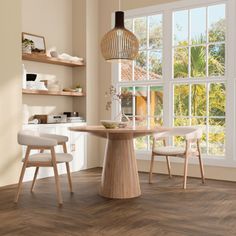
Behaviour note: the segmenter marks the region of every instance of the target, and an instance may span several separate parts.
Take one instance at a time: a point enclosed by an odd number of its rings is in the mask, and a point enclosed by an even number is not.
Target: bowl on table
[[[107,129],[113,129],[117,128],[120,122],[115,121],[111,120],[102,120],[100,121],[103,126]]]

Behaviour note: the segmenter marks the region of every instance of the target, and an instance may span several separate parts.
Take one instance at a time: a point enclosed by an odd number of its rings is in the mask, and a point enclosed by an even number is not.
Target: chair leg
[[[202,182],[204,185],[205,181],[204,172],[203,164],[201,156],[201,152],[199,140],[197,142],[198,155],[199,154],[198,156],[199,160],[200,169]]]
[[[28,160],[30,152],[30,148],[28,146],[26,152],[25,157],[24,164],[23,164],[19,180],[18,185],[17,191],[14,201],[16,204],[18,201],[19,197],[22,186],[23,179],[27,165]]]
[[[66,167],[68,179],[70,192],[73,193],[72,182],[70,172],[70,168],[69,163],[66,163]],[[63,143],[63,149],[64,153],[67,153],[67,148],[66,143]]]
[[[70,171],[70,167],[68,162],[64,163],[66,164],[66,167],[68,179],[70,192],[73,193],[72,183],[71,178]]]
[[[184,177],[183,188],[186,189],[187,178],[188,164],[188,157],[186,154],[185,158],[184,169]]]
[[[60,182],[58,174],[56,159],[55,149],[53,148],[51,148],[52,162],[54,173],[56,185],[57,196],[58,200],[58,204],[61,205],[63,204],[62,196],[61,191]]]
[[[204,172],[202,160],[201,155],[200,154],[198,158],[199,158],[200,171],[201,171],[202,182],[204,185],[205,181]]]
[[[202,183],[204,184],[205,183],[204,170],[202,161],[201,157],[201,153],[199,156],[199,162],[201,175]]]
[[[172,178],[171,172],[171,168],[169,158],[170,157],[166,156],[167,166],[168,170],[169,178]]]
[[[33,191],[37,177],[38,172],[39,168],[40,167],[36,167],[33,180],[31,187],[31,192],[33,192]]]
[[[150,167],[149,178],[149,182],[151,185],[152,181],[152,175],[154,160],[154,155],[152,152],[151,161]]]

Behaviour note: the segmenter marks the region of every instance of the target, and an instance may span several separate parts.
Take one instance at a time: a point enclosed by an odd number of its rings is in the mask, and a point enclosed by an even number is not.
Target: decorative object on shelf
[[[131,32],[125,28],[124,23],[124,12],[120,10],[120,0],[119,1],[119,11],[115,11],[115,26],[112,30],[105,34],[101,42],[101,50],[102,54],[106,61],[122,60],[133,60],[137,57],[139,48],[139,42],[136,36]]]
[[[26,38],[22,40],[22,52],[25,53],[29,53],[29,55],[32,51],[32,48],[34,44],[34,42],[33,41]]]
[[[76,89],[70,88],[64,88],[63,91],[66,92],[77,92]]]
[[[67,116],[67,122],[70,123],[76,123],[85,122],[84,118],[78,115],[80,114],[77,112],[64,112],[63,114]]]
[[[41,124],[47,124],[47,115],[45,115],[37,114],[33,116],[33,120],[38,120],[38,123]]]
[[[77,84],[76,86],[76,90],[78,93],[82,93],[83,91],[82,87],[79,85],[81,84]]]
[[[24,54],[25,53],[37,53],[41,54],[46,55],[46,49],[45,38],[42,36],[37,35],[28,33],[22,32],[22,49]],[[28,49],[25,48],[25,50],[23,46],[24,46],[28,45]],[[26,51],[28,50],[28,52]]]
[[[37,74],[31,74],[27,73],[26,76],[26,89],[33,90],[48,90],[45,85],[45,83],[40,81],[36,80],[37,78]]]
[[[66,123],[67,121],[67,116],[65,115],[58,114],[54,115],[47,115],[47,124],[60,123]]]
[[[47,54],[49,55],[47,56],[50,56],[54,58],[58,58],[59,59],[68,61],[73,62],[82,62],[83,64],[84,60],[85,59],[76,56],[72,56],[66,53],[59,54],[57,51],[56,47],[53,47],[49,49]]]
[[[58,54],[57,51],[50,51],[50,53],[51,57],[58,58]]]
[[[113,101],[114,102],[118,102],[120,106],[121,110],[115,118],[115,120],[117,120],[122,123],[119,126],[123,128],[125,127],[131,122],[128,116],[127,116],[122,108],[122,102],[125,102],[127,106],[128,103],[132,103],[132,99],[134,95],[127,89],[126,89],[119,93],[117,92],[115,87],[112,85],[111,84],[109,91],[105,93],[105,97],[108,97],[109,99],[106,104],[106,109],[107,111],[110,110]]]
[[[118,127],[119,123],[118,121],[108,120],[102,120],[100,121],[103,126],[107,129],[114,129]]]
[[[65,60],[73,62],[84,62],[84,59],[76,56],[72,56],[68,54],[64,53],[60,54],[58,56],[59,59],[64,60]]]

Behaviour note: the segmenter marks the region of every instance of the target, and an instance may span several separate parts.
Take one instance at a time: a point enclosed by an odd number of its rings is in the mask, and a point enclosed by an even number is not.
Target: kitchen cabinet
[[[87,168],[87,155],[86,151],[87,139],[87,134],[82,133],[78,132],[73,132],[67,129],[70,127],[87,125],[84,123],[67,123],[65,124],[39,124],[35,125],[29,124],[22,127],[26,130],[31,130],[40,132],[63,135],[68,136],[69,140],[67,143],[67,149],[69,154],[70,152],[73,156],[73,160],[70,164],[71,173],[77,171]],[[52,168],[48,168],[44,167],[39,170],[38,178],[42,178],[49,177],[54,175]],[[32,180],[35,168],[33,167],[31,168],[27,168],[25,176],[24,181],[30,181]],[[64,164],[58,164],[58,168],[59,174],[66,174],[66,169]],[[56,147],[56,152],[63,152],[62,146]],[[23,152],[22,157],[24,157],[26,149],[27,148],[23,147]],[[35,150],[31,153],[37,152],[39,151]]]

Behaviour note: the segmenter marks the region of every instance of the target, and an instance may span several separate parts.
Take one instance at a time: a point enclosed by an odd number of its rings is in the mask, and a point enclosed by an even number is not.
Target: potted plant
[[[22,49],[23,53],[31,53],[32,51],[32,47],[34,46],[34,42],[31,40],[25,38],[25,39],[22,40]]]
[[[76,87],[76,91],[79,93],[82,93],[82,88],[79,83],[78,85],[77,83]]]

